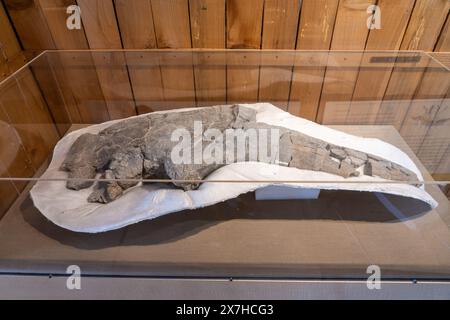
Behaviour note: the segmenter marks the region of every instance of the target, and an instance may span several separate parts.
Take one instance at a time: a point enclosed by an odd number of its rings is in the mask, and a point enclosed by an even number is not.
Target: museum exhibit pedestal
[[[392,297],[437,298],[448,297],[450,285],[443,280],[450,276],[450,203],[437,185],[426,184],[426,189],[440,205],[432,210],[423,202],[396,196],[381,196],[366,192],[336,191],[322,191],[316,200],[278,200],[256,201],[252,193],[213,206],[171,214],[105,233],[89,234],[71,232],[60,228],[45,219],[33,205],[28,193],[24,192],[0,222],[0,287],[15,283],[8,292],[1,292],[2,297],[81,297],[80,293],[65,289],[66,269],[71,265],[78,265],[82,271],[83,297],[120,298],[144,297],[157,298],[318,298]],[[393,126],[364,125],[331,126],[354,135],[378,138],[397,146],[413,159],[425,178],[432,179]],[[365,279],[368,265],[378,265],[382,271],[383,291],[367,290]],[[45,292],[38,290],[42,284],[49,288]],[[75,125],[71,129],[83,127]]]

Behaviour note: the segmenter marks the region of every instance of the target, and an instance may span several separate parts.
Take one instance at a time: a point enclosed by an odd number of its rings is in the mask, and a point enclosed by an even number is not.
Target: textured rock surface
[[[235,106],[218,106],[189,111],[147,115],[142,117],[125,120],[112,125],[98,134],[83,134],[74,142],[61,168],[69,173],[69,177],[77,180],[68,180],[66,188],[78,190],[90,187],[95,182],[82,179],[94,179],[97,173],[101,173],[103,178],[111,180],[98,182],[87,201],[93,202],[108,203],[120,197],[125,190],[137,184],[137,181],[123,181],[137,179],[202,180],[212,172],[225,164],[219,163],[207,163],[205,158],[202,163],[184,164],[176,164],[172,162],[170,155],[177,141],[171,141],[171,134],[175,129],[184,128],[194,137],[194,121],[202,121],[202,132],[210,128],[217,129],[222,135],[226,129],[240,130],[255,129],[279,129],[279,158],[276,163],[262,158],[257,160],[300,169],[326,172],[344,177],[357,176],[361,174],[392,180],[403,181],[417,180],[415,173],[403,167],[381,158],[355,150],[334,145],[282,127],[276,127],[255,121],[256,111],[235,104]],[[224,149],[224,156],[235,161],[248,161],[255,147],[247,142],[244,154],[236,158],[235,149]],[[180,181],[172,181],[173,184],[185,190],[197,189],[200,182]],[[204,149],[212,146],[214,139],[201,139],[196,143],[201,143]]]

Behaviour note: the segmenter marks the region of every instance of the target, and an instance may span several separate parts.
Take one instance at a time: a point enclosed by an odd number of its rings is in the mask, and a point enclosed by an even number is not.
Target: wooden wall
[[[447,34],[446,23],[450,7],[449,0],[213,0],[2,0],[5,4],[23,48],[30,54],[47,49],[112,49],[193,48],[339,50],[440,50]],[[371,121],[376,122],[378,115],[388,116],[393,112],[389,100],[399,99],[399,91],[404,99],[411,99],[423,75],[417,74],[403,90],[403,72],[392,65],[391,70],[379,73],[374,80],[373,73],[353,71],[345,72],[320,68],[305,70],[297,67],[291,80],[291,72],[279,72],[279,68],[230,67],[213,70],[161,68],[153,73],[153,83],[145,83],[140,71],[127,68],[112,71],[100,68],[88,75],[90,88],[72,88],[74,97],[67,97],[66,101],[76,101],[78,112],[72,112],[73,118],[102,120],[102,114],[109,114],[109,118],[118,118],[161,106],[164,101],[180,101],[180,105],[199,105],[213,101],[277,101],[291,112],[309,119],[331,124],[366,119],[367,109],[351,102],[366,99],[369,87],[373,98],[389,102],[370,105]],[[82,11],[82,30],[68,30],[65,25],[67,5],[78,4]],[[382,28],[369,30],[366,24],[369,15],[366,11],[370,4],[376,4],[381,8]],[[105,98],[105,104],[98,103],[95,113],[78,100],[87,91],[98,100]],[[184,92],[192,92],[190,97],[169,88],[180,85],[179,78],[183,78]],[[109,57],[96,57],[84,62],[96,66]],[[145,86],[163,83],[163,88],[149,93]],[[328,100],[344,101],[338,107],[326,109]],[[405,109],[397,115],[403,121]],[[118,64],[125,58],[114,56]],[[237,64],[244,58],[236,54]],[[305,81],[312,78],[317,81]]]
[[[54,146],[60,137],[43,96],[30,69],[25,67],[17,76],[4,80],[15,71],[24,65],[26,61],[24,53],[7,16],[4,6],[0,2],[0,81],[5,81],[0,88],[0,178],[21,177],[27,178],[33,176],[36,171],[48,157]],[[0,185],[0,218],[27,184],[23,181],[9,181],[1,180]]]
[[[448,146],[449,90],[448,78],[441,74],[417,72],[412,76],[403,68],[393,62],[377,73],[361,67],[340,70],[319,64],[315,67],[259,65],[248,61],[246,55],[236,53],[231,63],[206,68],[201,65],[215,58],[219,63],[223,57],[195,56],[194,67],[175,63],[190,58],[181,52],[161,58],[161,66],[143,57],[113,53],[86,55],[73,53],[61,56],[53,56],[42,62],[43,67],[30,70],[29,76],[35,79],[36,101],[46,105],[38,109],[56,122],[50,141],[65,130],[71,122],[94,123],[173,106],[198,106],[212,103],[270,101],[294,114],[326,124],[355,123],[375,124],[388,123],[395,125],[423,161],[436,172],[450,172],[450,164],[444,163],[450,154]],[[45,49],[171,49],[194,48],[333,50],[419,50],[441,52],[449,51],[449,19],[450,1],[446,0],[1,0],[0,17],[0,42],[7,45],[8,64],[3,63],[0,56],[0,73],[15,64],[11,61],[23,61],[22,48],[29,59]],[[66,29],[67,5],[80,5],[82,12],[82,30]],[[368,16],[366,9],[371,3],[381,7],[381,29],[368,29],[366,23]],[[11,122],[11,116],[4,110],[0,117]],[[368,57],[362,54],[351,59],[363,61]],[[145,69],[131,62],[140,59]],[[25,154],[28,141],[21,139]],[[432,103],[422,103],[422,99],[433,99]],[[106,69],[108,63],[117,67]],[[435,137],[443,138],[437,144]],[[18,84],[20,91],[26,87]]]

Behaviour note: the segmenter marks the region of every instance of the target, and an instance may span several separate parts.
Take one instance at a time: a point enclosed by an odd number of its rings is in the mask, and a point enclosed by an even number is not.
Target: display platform
[[[374,193],[341,191],[322,191],[318,200],[256,201],[252,192],[231,200],[205,208],[171,214],[113,231],[97,234],[86,234],[71,232],[58,227],[45,219],[33,205],[28,193],[29,186],[0,222],[0,273],[14,275],[65,275],[68,265],[79,265],[83,275],[97,276],[190,278],[261,279],[322,279],[359,280],[367,278],[366,267],[375,264],[381,267],[382,280],[441,280],[450,278],[450,203],[438,186],[429,184],[425,188],[440,204],[434,211],[422,202],[411,199]],[[354,135],[379,138],[402,149],[415,161],[428,182],[431,178],[393,126],[348,126],[331,126]],[[82,126],[74,125],[72,130]]]

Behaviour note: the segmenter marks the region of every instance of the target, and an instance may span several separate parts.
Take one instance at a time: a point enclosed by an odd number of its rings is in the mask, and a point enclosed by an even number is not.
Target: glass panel
[[[378,264],[385,278],[448,278],[450,274],[450,203],[440,187],[450,183],[449,72],[448,55],[396,51],[184,50],[117,50],[113,51],[46,51],[0,84],[0,259],[0,272],[64,273],[67,265],[80,264],[86,273],[161,276],[319,278],[366,278],[367,265]],[[208,106],[223,106],[215,109],[200,109]],[[121,119],[129,118],[125,125],[120,127]]]

